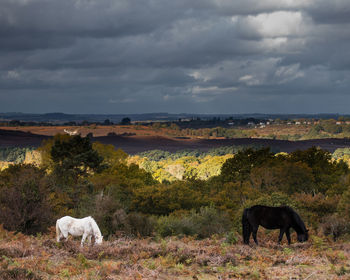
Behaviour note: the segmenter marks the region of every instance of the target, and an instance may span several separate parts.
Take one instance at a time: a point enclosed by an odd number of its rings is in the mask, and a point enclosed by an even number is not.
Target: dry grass
[[[64,129],[71,131],[78,130],[81,135],[85,136],[89,133],[93,133],[94,137],[106,136],[110,133],[121,134],[134,134],[138,136],[161,136],[166,137],[175,135],[176,131],[166,128],[160,128],[156,130],[150,126],[145,126],[141,125],[137,126],[129,125],[113,125],[109,126],[93,125],[88,126],[39,126],[17,127],[0,127],[3,130],[11,130],[29,132],[36,134],[48,136],[53,136],[58,133],[65,134]],[[311,127],[311,126],[270,125],[263,128],[236,128],[239,129],[243,129],[246,131],[253,131],[256,138],[265,137],[273,134],[277,136],[286,135],[293,135],[297,134],[304,135],[308,133]],[[187,137],[194,138],[202,138],[204,137],[186,135]],[[220,139],[223,137],[209,137],[212,139]]]
[[[315,236],[308,242],[303,244],[295,243],[290,246],[285,244],[277,246],[275,234],[266,235],[262,232],[259,236],[260,246],[246,246],[239,240],[237,244],[232,245],[225,243],[224,239],[217,237],[201,240],[196,240],[192,238],[146,239],[136,239],[120,238],[113,241],[106,241],[100,246],[96,246],[80,248],[79,240],[71,240],[61,243],[55,243],[54,233],[42,236],[32,237],[16,234],[0,229],[0,279],[7,279],[175,279],[321,279],[350,279],[350,244],[346,242],[334,242]]]
[[[86,136],[89,133],[93,133],[94,137],[106,136],[110,133],[121,134],[136,134],[139,136],[146,136],[167,135],[168,130],[164,129],[156,131],[150,127],[146,126],[139,126],[135,130],[135,126],[121,125],[102,126],[100,125],[91,125],[89,126],[38,126],[16,127],[0,127],[1,130],[10,130],[28,132],[35,134],[43,135],[48,136],[53,136],[59,133],[65,134],[64,130],[74,131],[77,130],[82,136]]]

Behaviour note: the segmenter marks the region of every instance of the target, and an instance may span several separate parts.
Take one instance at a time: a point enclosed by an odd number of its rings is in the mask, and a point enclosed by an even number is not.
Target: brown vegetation
[[[347,279],[350,273],[349,254],[349,233],[350,170],[344,162],[332,160],[330,152],[315,147],[286,154],[274,154],[267,148],[238,150],[223,162],[220,174],[206,179],[197,179],[193,170],[197,165],[192,164],[189,157],[180,158],[186,168],[181,180],[159,182],[155,180],[155,176],[134,163],[127,163],[127,154],[111,145],[90,143],[90,139],[77,136],[57,135],[42,144],[40,166],[16,164],[0,172],[0,222],[5,229],[20,232],[16,234],[0,228],[0,279],[219,279]],[[310,230],[311,237],[306,244],[293,243],[290,247],[276,245],[278,231],[259,233],[260,247],[243,246],[239,233],[243,209],[257,204],[274,206],[288,205],[296,209]],[[79,248],[79,241],[71,240],[59,244],[55,242],[52,226],[57,218],[66,215],[81,217],[90,215],[95,218],[106,240],[102,246]],[[324,237],[322,233],[331,234],[338,239],[334,244],[331,237]],[[155,152],[152,157],[161,159],[162,153]],[[211,161],[205,168],[209,171],[215,162]],[[181,171],[174,168],[171,172],[175,175]],[[146,165],[159,164],[153,160]]]
[[[55,242],[53,230],[49,235],[34,237],[17,234],[0,229],[0,273],[1,279],[171,279],[339,279],[349,279],[350,271],[350,244],[338,242],[334,243],[314,235],[307,244],[296,243],[290,246],[283,244],[277,246],[275,242],[277,235],[273,233],[260,235],[261,243],[259,247],[242,245],[240,238],[236,244],[227,243],[224,239],[213,236],[211,239],[197,240],[192,238],[138,239],[118,238],[112,241],[105,242],[100,246],[80,248],[79,241],[70,239],[66,242],[60,243]]]

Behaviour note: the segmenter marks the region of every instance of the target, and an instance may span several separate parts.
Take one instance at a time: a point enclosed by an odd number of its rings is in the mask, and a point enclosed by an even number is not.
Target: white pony
[[[88,238],[89,246],[91,243],[91,237],[94,236],[96,244],[101,244],[103,239],[101,232],[96,222],[91,216],[80,219],[78,219],[68,216],[64,216],[56,221],[56,234],[57,242],[60,242],[60,238],[64,237],[67,241],[69,233],[73,236],[82,236],[81,246],[83,246],[85,239]]]

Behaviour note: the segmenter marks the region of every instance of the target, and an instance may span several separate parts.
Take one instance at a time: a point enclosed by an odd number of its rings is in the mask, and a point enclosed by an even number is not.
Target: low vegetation
[[[159,151],[132,158],[110,145],[91,143],[89,139],[79,136],[57,135],[53,139],[46,140],[40,148],[41,160],[38,164],[15,163],[0,172],[0,223],[3,227],[0,231],[0,274],[3,279],[23,279],[23,274],[29,279],[124,279],[132,278],[165,279],[173,278],[186,279],[215,279],[219,276],[236,279],[268,279],[290,277],[326,279],[331,278],[347,279],[350,274],[349,254],[350,218],[350,178],[349,167],[341,158],[347,151],[339,151],[339,159],[333,159],[331,153],[314,147],[307,150],[276,154],[267,148],[238,148],[228,155],[221,150],[207,154],[162,155]],[[311,233],[311,239],[305,244],[294,243],[290,246],[276,244],[278,231],[259,232],[260,247],[242,246],[241,233],[241,218],[243,209],[256,204],[275,206],[288,205],[294,208],[304,220]],[[53,226],[57,218],[65,215],[71,215],[76,217],[93,216],[100,227],[106,241],[102,246],[81,249],[78,242],[71,240],[62,244],[55,243]],[[180,162],[179,167],[163,169],[174,177],[164,177],[157,175],[157,169],[148,168],[141,162],[158,163],[163,161]],[[200,177],[201,163],[208,176]]]
[[[344,279],[348,279],[350,274],[350,243],[336,242],[314,235],[308,243],[295,243],[289,246],[284,243],[278,246],[275,241],[277,237],[277,233],[260,234],[259,238],[260,242],[260,247],[242,245],[241,237],[231,238],[215,236],[199,240],[189,237],[177,238],[179,237],[165,238],[158,237],[143,238],[118,237],[104,243],[100,246],[85,247],[81,248],[78,241],[71,239],[62,243],[56,243],[53,229],[44,235],[39,235],[35,237],[17,234],[0,229],[0,279],[35,279],[71,279],[76,280],[97,279]]]

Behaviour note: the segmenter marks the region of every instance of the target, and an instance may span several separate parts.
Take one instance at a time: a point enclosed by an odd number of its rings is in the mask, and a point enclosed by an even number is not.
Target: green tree
[[[116,149],[113,145],[106,145],[98,142],[94,142],[92,145],[93,150],[97,151],[98,154],[103,160],[101,164],[106,167],[111,167],[118,164],[123,163],[125,164],[128,157],[128,154],[124,152],[124,151],[120,149]]]
[[[253,148],[248,148],[248,149],[240,151],[232,158],[226,160],[221,169],[221,177],[224,182],[238,182],[242,183],[249,178],[252,168],[259,166],[268,161],[274,158],[274,154],[270,152],[270,148],[264,148],[256,150],[252,149]]]
[[[132,206],[132,210],[138,211],[149,214],[155,214],[166,215],[174,211],[179,210],[189,210],[193,208],[198,209],[202,204],[202,195],[199,191],[195,190],[188,185],[185,181],[178,181],[168,185],[160,184],[151,186],[147,186],[133,190],[134,196]]]
[[[123,125],[130,125],[131,123],[131,119],[127,117],[125,117],[121,120],[120,124]]]
[[[70,137],[68,134],[57,134],[52,138],[48,138],[50,139],[43,140],[42,144],[38,149],[41,155],[41,167],[48,170],[49,172],[53,171],[54,167],[54,163],[52,160],[51,154],[51,150],[55,142],[58,141],[60,142],[69,141]]]
[[[255,187],[261,189],[261,191],[281,191],[288,194],[292,194],[296,192],[305,192],[310,193],[314,188],[314,179],[312,169],[302,162],[292,162],[287,160],[279,161],[277,164],[277,158],[274,165],[265,165],[252,169],[250,176],[251,181]]]
[[[103,159],[98,153],[97,151],[93,149],[89,138],[86,137],[84,138],[78,135],[76,136],[69,137],[67,141],[62,141],[57,139],[52,146],[50,155],[54,165],[54,172],[62,178],[69,177],[76,181],[80,176],[84,176],[88,174],[88,172],[94,171],[98,171],[101,166]]]
[[[304,151],[298,150],[290,154],[290,160],[296,162],[303,162],[307,164],[312,170],[314,177],[315,184],[315,188],[314,192],[321,192],[325,193],[329,189],[336,184],[340,184],[339,183],[342,177],[348,173],[348,167],[346,163],[342,161],[337,162],[332,160],[332,154],[325,150],[319,149],[315,147],[312,147]]]

